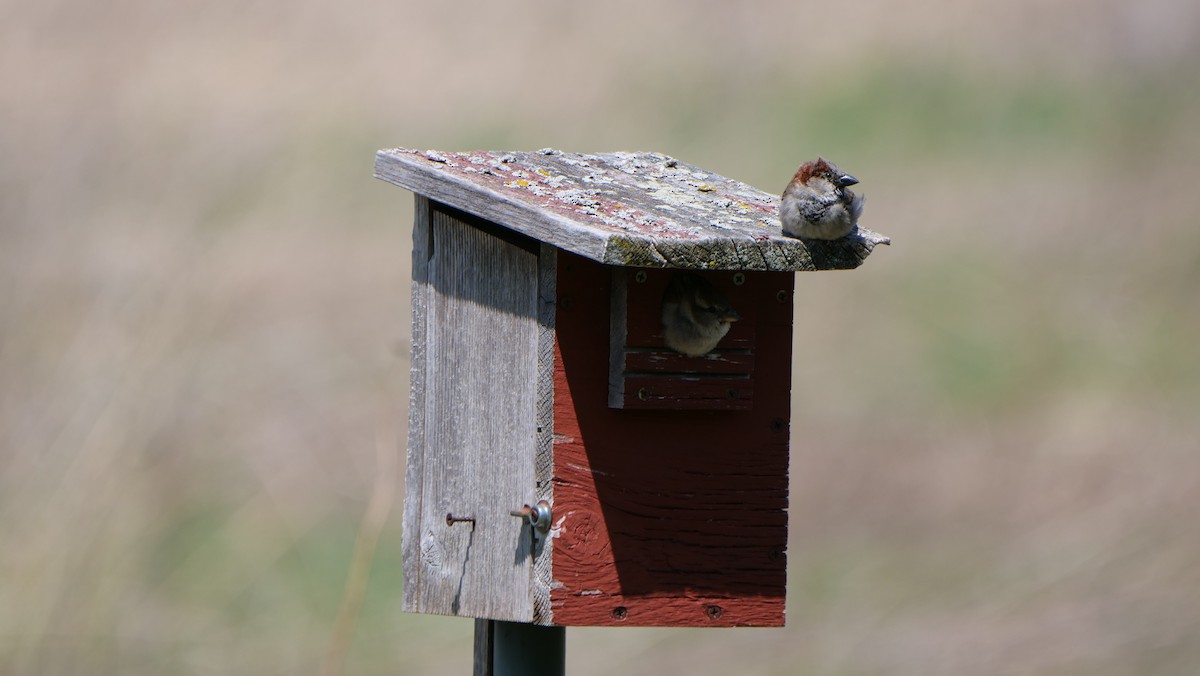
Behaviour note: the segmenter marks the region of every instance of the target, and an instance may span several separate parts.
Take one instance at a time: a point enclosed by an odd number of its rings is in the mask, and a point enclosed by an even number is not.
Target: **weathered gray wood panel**
[[[428,198],[416,194],[414,204],[411,304],[412,331],[410,359],[410,392],[405,489],[405,507],[403,516],[402,563],[405,574],[403,590],[403,607],[407,610],[414,610],[419,607],[417,592],[421,586],[420,542],[425,442],[426,322],[429,291],[428,282],[428,263],[430,252],[430,206]]]
[[[539,257],[536,250],[503,240],[464,222],[420,198],[414,238],[414,312],[413,387],[404,524],[405,610],[526,622],[534,620],[530,529],[508,512],[539,499],[536,467],[539,371],[538,358],[540,335],[538,290]],[[447,525],[447,515],[474,520]]]
[[[543,243],[540,248],[538,279],[539,324],[537,362],[537,447],[535,461],[535,473],[537,485],[537,499],[553,504],[554,375],[555,353],[555,328],[557,301],[557,248]],[[550,594],[553,575],[553,548],[545,536],[538,538],[534,552],[535,560],[531,591],[535,624],[550,624],[552,620]]]
[[[855,268],[879,245],[891,240],[863,228],[839,241],[807,243],[782,235],[778,215],[779,198],[745,184],[656,153],[575,154],[549,150],[534,152],[444,152],[397,149],[378,151],[375,176],[558,247],[603,263],[626,266],[785,271]]]

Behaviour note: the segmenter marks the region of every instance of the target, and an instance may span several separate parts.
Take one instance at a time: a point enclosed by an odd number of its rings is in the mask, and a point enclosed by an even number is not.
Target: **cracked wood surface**
[[[806,242],[782,235],[778,215],[779,197],[659,153],[631,152],[580,154],[547,149],[530,152],[482,151],[452,152],[397,149],[378,151],[375,175],[382,179],[558,247],[602,263],[623,266],[782,271],[849,269],[858,267],[877,245],[890,243],[890,239],[861,227],[840,240]]]

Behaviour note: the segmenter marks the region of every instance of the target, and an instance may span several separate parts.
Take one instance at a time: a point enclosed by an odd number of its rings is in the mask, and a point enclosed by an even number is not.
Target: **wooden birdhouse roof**
[[[863,228],[837,241],[806,242],[782,235],[778,214],[780,197],[659,153],[627,152],[580,154],[547,149],[531,152],[479,151],[459,152],[423,151],[396,148],[377,152],[375,176],[431,199],[462,210],[544,242],[606,264],[625,266],[780,271],[849,269],[858,267],[876,245],[889,243],[891,239]]]

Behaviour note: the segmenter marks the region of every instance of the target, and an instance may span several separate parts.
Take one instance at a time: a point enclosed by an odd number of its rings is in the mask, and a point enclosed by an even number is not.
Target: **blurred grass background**
[[[1200,5],[1172,0],[975,3],[862,1],[844,4],[702,1],[570,3],[259,2],[0,2],[0,662],[3,674],[316,674],[330,645],[360,522],[370,499],[396,487],[343,673],[467,674],[471,621],[400,613],[398,445],[406,418],[410,196],[370,177],[376,148],[659,150],[776,193],[801,161],[823,153],[860,177],[868,202],[864,224],[895,238],[856,272],[799,276],[793,431],[789,622],[785,630],[570,629],[569,674],[1195,674],[1200,662],[1200,123]]]

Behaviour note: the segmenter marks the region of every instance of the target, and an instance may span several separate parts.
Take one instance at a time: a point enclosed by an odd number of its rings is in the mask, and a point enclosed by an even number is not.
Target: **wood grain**
[[[420,198],[418,226],[414,234],[414,368],[405,511],[405,610],[526,622],[533,620],[530,529],[508,512],[539,497],[536,481],[539,321],[537,244],[503,239],[469,223],[454,211]],[[474,521],[447,525],[447,513]]]
[[[411,304],[412,323],[409,415],[405,488],[405,506],[403,518],[402,565],[405,572],[403,591],[403,607],[407,610],[417,610],[420,606],[418,591],[422,588],[423,568],[420,557],[421,516],[423,509],[423,479],[425,472],[425,433],[427,306],[430,293],[428,260],[431,253],[430,220],[431,216],[429,199],[416,194],[414,204]]]
[[[553,437],[555,340],[557,269],[557,248],[543,243],[539,250],[538,271],[538,322],[537,383],[537,447],[534,461],[537,492],[536,499],[553,504]],[[537,624],[550,624],[552,619],[550,592],[553,581],[553,549],[543,534],[535,540],[533,578],[531,582],[532,621]]]
[[[782,235],[778,215],[778,196],[658,153],[565,153],[549,149],[536,152],[473,151],[469,152],[419,151],[399,148],[377,152],[375,176],[563,249],[603,263],[629,266],[778,271],[845,269],[858,267],[877,245],[891,240],[864,228],[833,242],[807,243]]]
[[[560,252],[554,404],[555,448],[554,464],[556,536],[554,543],[554,587],[551,592],[554,623],[563,625],[776,626],[783,624],[786,570],[792,275],[788,273],[747,273],[746,285],[772,290],[754,310],[758,374],[753,407],[742,411],[635,411],[607,407],[608,306],[612,281],[610,269],[579,256]]]

